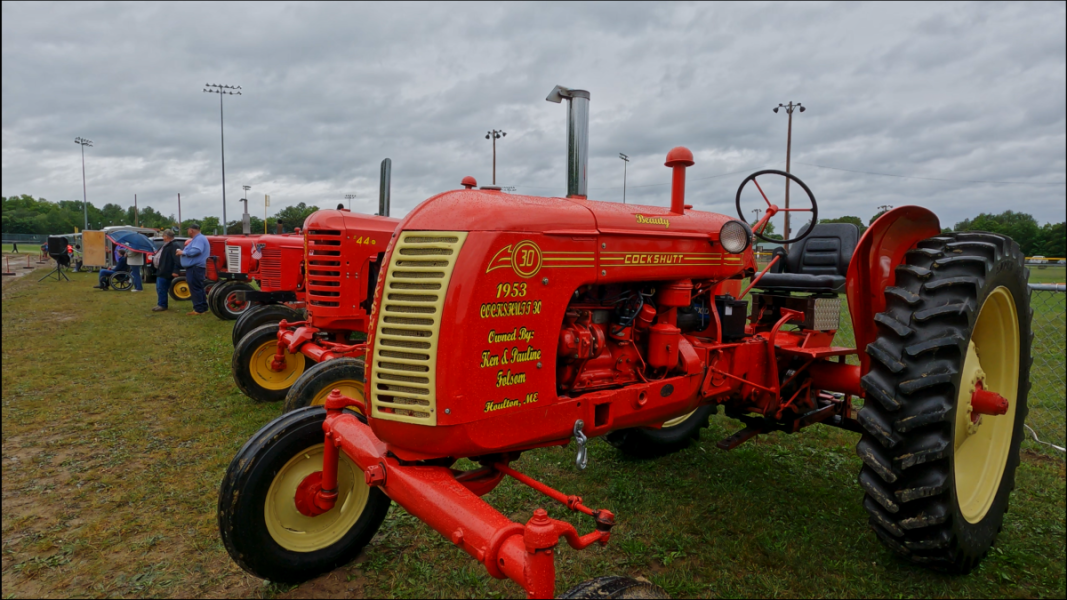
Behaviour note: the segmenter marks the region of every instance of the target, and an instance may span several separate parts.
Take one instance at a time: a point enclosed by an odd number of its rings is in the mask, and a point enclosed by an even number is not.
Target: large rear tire
[[[300,321],[304,319],[302,313],[288,306],[279,304],[253,306],[239,317],[234,325],[231,335],[234,348],[243,336],[252,330],[266,324],[272,323],[276,324],[283,320],[292,321]]]
[[[313,362],[301,353],[292,354],[285,350],[286,365],[281,371],[275,371],[270,368],[276,354],[278,326],[266,324],[251,331],[239,341],[234,351],[231,364],[232,374],[235,382],[241,391],[256,402],[276,402],[284,399],[289,389]]]
[[[665,422],[660,429],[646,428],[627,429],[609,433],[606,439],[609,443],[626,454],[636,458],[650,458],[662,456],[683,450],[689,446],[693,440],[699,440],[699,429],[708,427],[710,415],[714,414],[715,406],[710,405],[700,407],[686,415]]]
[[[885,545],[913,562],[927,564],[953,572],[968,573],[983,559],[1000,531],[1014,484],[1027,408],[1032,333],[1027,270],[1018,245],[1006,237],[985,233],[956,233],[934,237],[919,243],[896,269],[896,285],[885,289],[886,310],[876,316],[877,338],[865,348],[871,359],[869,372],[861,380],[867,396],[858,418],[866,431],[856,449],[865,464],[859,475],[872,528]],[[973,413],[971,399],[979,380],[983,387],[1008,399],[1008,413],[997,416]]]
[[[355,358],[338,358],[317,363],[305,371],[288,391],[285,401],[284,412],[289,412],[309,406],[323,405],[327,397],[333,389],[339,389],[342,394],[365,402],[364,375],[365,364],[363,359]]]
[[[304,478],[322,469],[323,429],[326,413],[320,406],[284,414],[260,430],[242,447],[229,466],[220,487],[217,517],[222,542],[235,562],[256,577],[282,583],[299,583],[349,563],[368,544],[386,516],[391,501],[384,493],[367,485],[362,470],[342,451],[340,455],[338,474],[338,499],[333,509],[315,517],[306,516],[297,511],[294,499],[297,487]]]
[[[219,286],[215,289],[209,306],[213,314],[223,320],[236,320],[253,305],[247,300],[238,299],[237,292],[246,291],[255,291],[252,286],[244,282],[232,282],[223,286]]]

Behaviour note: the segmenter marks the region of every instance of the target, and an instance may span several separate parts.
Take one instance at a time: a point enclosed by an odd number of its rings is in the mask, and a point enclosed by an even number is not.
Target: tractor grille
[[[231,245],[226,245],[226,258],[227,272],[235,274],[242,273],[241,266],[241,249],[239,246]]]
[[[392,253],[380,300],[373,352],[371,401],[373,418],[436,426],[436,361],[442,310],[454,266],[466,237],[467,232],[436,232],[415,231],[401,233]]]
[[[306,232],[305,243],[307,254],[307,301],[311,306],[328,307],[340,307],[341,297],[341,256],[342,232],[338,230],[310,230]]]
[[[262,286],[265,290],[270,291],[280,290],[282,285],[281,260],[281,249],[277,248],[264,248],[262,251],[262,257],[259,262],[259,268]]]

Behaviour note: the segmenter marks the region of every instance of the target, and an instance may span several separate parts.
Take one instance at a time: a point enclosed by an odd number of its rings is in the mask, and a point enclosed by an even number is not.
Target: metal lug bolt
[[[450,414],[450,408],[446,408],[445,410],[445,414]]]
[[[542,368],[542,363],[538,361],[536,366],[538,369]]]
[[[601,274],[602,276],[606,276],[606,270],[602,270]]]
[[[547,277],[546,277],[542,279],[542,283],[545,285],[548,285],[549,281]]]

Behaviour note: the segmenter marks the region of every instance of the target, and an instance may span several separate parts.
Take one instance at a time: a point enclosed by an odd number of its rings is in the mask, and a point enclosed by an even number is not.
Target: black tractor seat
[[[780,246],[774,254],[782,257],[776,265],[757,282],[756,287],[765,290],[791,292],[836,293],[843,289],[849,264],[859,238],[859,230],[856,225],[847,223],[816,224],[810,235],[792,245],[787,254]]]

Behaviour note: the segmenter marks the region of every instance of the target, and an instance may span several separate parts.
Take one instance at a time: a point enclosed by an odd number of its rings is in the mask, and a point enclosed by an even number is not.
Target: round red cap
[[[686,167],[694,165],[694,158],[692,152],[684,147],[680,146],[674,148],[668,152],[666,159],[665,166],[669,167],[682,166]]]

